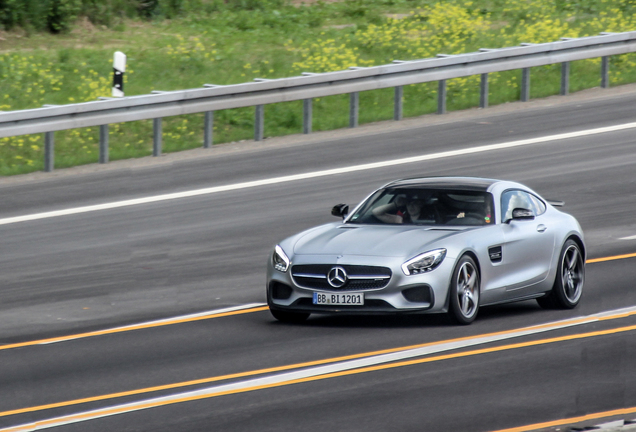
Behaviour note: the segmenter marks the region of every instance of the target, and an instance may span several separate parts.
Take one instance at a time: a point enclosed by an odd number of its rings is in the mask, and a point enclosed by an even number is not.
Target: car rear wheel
[[[546,296],[536,299],[540,306],[547,309],[561,308],[562,309],[571,309],[577,306],[582,295],[585,269],[583,256],[577,243],[572,240],[567,240],[562,249],[559,260],[557,275],[552,289]]]
[[[478,268],[473,259],[465,254],[458,262],[453,273],[450,289],[450,312],[459,324],[467,325],[471,323],[475,320],[479,308],[480,288],[480,276]]]
[[[279,321],[287,323],[302,323],[308,318],[310,314],[308,313],[293,312],[270,309],[271,314]]]

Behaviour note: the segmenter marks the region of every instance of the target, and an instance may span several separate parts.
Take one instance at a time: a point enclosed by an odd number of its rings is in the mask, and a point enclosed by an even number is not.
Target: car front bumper
[[[356,314],[444,312],[448,309],[448,289],[453,268],[453,261],[447,257],[438,267],[427,273],[406,276],[400,267],[404,261],[402,258],[394,258],[362,256],[351,256],[341,257],[321,255],[302,255],[294,257],[289,269],[285,272],[278,271],[269,263],[267,274],[267,301],[271,309],[285,311],[317,313],[337,313]],[[325,283],[319,288],[308,286],[291,274],[295,265],[300,266],[314,265],[326,268],[354,266],[373,266],[389,268],[391,274],[387,284],[380,288],[369,287],[358,289],[346,285],[341,289],[332,288]],[[336,293],[362,293],[364,297],[364,305],[318,305],[313,302],[315,292],[331,294]]]

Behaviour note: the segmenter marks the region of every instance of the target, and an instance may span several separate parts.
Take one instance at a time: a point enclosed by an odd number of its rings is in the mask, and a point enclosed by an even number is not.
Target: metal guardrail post
[[[255,108],[254,136],[254,141],[262,141],[264,136],[264,105],[256,105]]]
[[[100,125],[99,134],[99,163],[104,164],[109,162],[109,125]]]
[[[481,74],[480,87],[480,108],[487,108],[489,101],[489,88],[488,73]]]
[[[312,113],[313,99],[303,99],[303,134],[312,134],[312,124],[313,120],[312,117]]]
[[[609,88],[609,58],[608,56],[604,56],[602,57],[601,68],[601,88]]]
[[[211,148],[213,143],[213,129],[214,111],[206,111],[204,114],[204,133],[203,148]]]
[[[354,128],[358,127],[359,107],[359,92],[350,93],[350,99],[349,122],[349,128]]]
[[[564,62],[562,63],[561,64],[561,78],[560,95],[564,96],[569,94],[569,84],[570,66],[570,62]]]
[[[46,132],[45,136],[44,168],[45,172],[52,172],[54,168],[54,132]]]
[[[403,86],[396,86],[394,89],[394,120],[397,121],[402,120],[403,116]]]
[[[154,118],[153,121],[153,157],[157,157],[161,155],[162,149],[162,118]]]
[[[520,98],[522,102],[527,102],[530,98],[530,68],[522,68],[521,91]]]
[[[438,83],[438,93],[437,110],[437,114],[445,114],[446,112],[446,92],[447,94],[446,87],[446,80],[439,80]]]

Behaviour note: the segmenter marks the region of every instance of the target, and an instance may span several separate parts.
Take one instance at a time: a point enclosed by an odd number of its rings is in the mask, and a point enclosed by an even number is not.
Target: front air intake
[[[402,293],[406,300],[410,302],[419,303],[426,303],[431,304],[433,299],[432,288],[428,285],[423,285],[404,289]]]
[[[272,281],[269,287],[272,299],[282,300],[286,300],[291,296],[292,292],[292,288],[287,285],[281,283],[276,281]]]

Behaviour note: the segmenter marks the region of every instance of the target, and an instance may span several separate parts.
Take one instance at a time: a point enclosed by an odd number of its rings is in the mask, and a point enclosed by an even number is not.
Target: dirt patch
[[[92,33],[96,31],[95,25],[86,17],[82,17],[75,22],[72,31],[71,29],[71,34],[77,34]]]
[[[411,14],[405,13],[401,13],[399,14],[387,14],[385,15],[388,19],[389,18],[397,20],[400,20],[408,17],[412,15]]]
[[[0,49],[5,48],[9,48],[11,45],[11,40],[21,39],[27,35],[22,29],[18,29],[8,32],[0,29]]]
[[[345,28],[354,27],[354,24],[343,24],[339,25],[335,25],[325,26],[325,28],[343,29]]]
[[[291,3],[292,5],[297,6],[308,5],[312,5],[317,3],[320,1],[323,3],[331,3],[340,2],[351,1],[349,0],[292,0]]]

